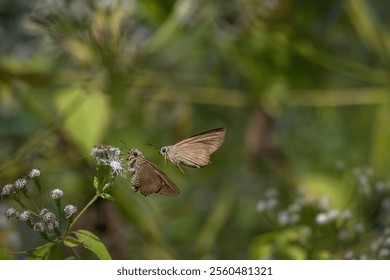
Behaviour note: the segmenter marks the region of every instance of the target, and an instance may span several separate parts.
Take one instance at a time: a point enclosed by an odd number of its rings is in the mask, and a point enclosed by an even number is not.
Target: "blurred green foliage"
[[[146,198],[130,190],[130,178],[118,179],[112,193],[116,201],[99,200],[78,223],[79,229],[88,229],[101,238],[114,259],[332,259],[355,258],[390,259],[390,184],[388,173],[390,165],[390,115],[389,68],[390,64],[389,1],[346,0],[318,1],[265,0],[161,1],[90,0],[48,1],[5,0],[0,2],[0,186],[14,181],[32,168],[40,168],[42,182],[47,189],[62,188],[67,201],[82,208],[93,195],[94,159],[89,156],[92,145],[100,143],[123,147],[122,140],[130,147],[137,147],[151,160],[160,166],[181,189],[181,196],[172,198],[155,195]],[[225,144],[212,157],[212,165],[196,170],[187,168],[183,174],[170,165],[165,165],[161,156],[145,143],[162,146],[215,127],[227,127]],[[0,259],[24,257],[10,252],[33,249],[44,242],[25,226],[3,217],[0,221]],[[58,247],[50,258],[62,259],[68,257],[68,252]],[[0,202],[0,209],[3,213],[12,203],[6,199]],[[80,252],[81,258],[94,258],[86,252]]]

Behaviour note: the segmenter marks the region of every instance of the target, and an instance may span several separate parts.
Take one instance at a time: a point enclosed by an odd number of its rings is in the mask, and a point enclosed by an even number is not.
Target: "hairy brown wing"
[[[214,128],[216,129],[209,130],[192,136],[177,143],[173,146],[179,154],[183,149],[192,148],[199,148],[201,144],[201,148],[206,150],[210,154],[216,151],[222,144],[225,139],[226,129],[224,128]]]
[[[156,193],[167,196],[176,196],[180,194],[180,190],[178,188],[160,168],[156,165],[150,161],[145,158],[140,163],[138,172],[139,172],[138,176],[139,188],[140,192],[144,195],[147,196],[153,193]]]
[[[210,156],[211,152],[209,151],[208,146],[202,143],[194,143],[189,145],[191,146],[187,149],[182,149],[178,151],[177,150],[176,157],[179,162],[183,164],[188,166],[197,168],[205,166],[210,163]]]
[[[187,139],[181,141],[176,144],[171,148],[175,155],[183,164],[193,167],[201,167],[206,165],[209,163],[210,155],[214,152],[221,146],[224,141],[226,131],[224,127],[215,129],[197,134]]]

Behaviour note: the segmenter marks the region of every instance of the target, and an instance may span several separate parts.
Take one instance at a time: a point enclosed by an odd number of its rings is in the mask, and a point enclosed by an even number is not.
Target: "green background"
[[[99,143],[139,148],[146,157],[161,167],[179,187],[183,194],[174,198],[153,195],[146,198],[130,190],[130,177],[117,179],[111,193],[116,201],[98,200],[78,222],[77,228],[89,230],[100,237],[114,259],[386,259],[390,257],[390,189],[389,174],[390,106],[389,78],[390,54],[389,18],[390,2],[386,0],[314,1],[271,0],[157,1],[153,0],[137,1],[44,1],[2,0],[0,7],[0,187],[21,177],[33,167],[41,170],[40,178],[46,193],[55,188],[61,188],[65,194],[63,200],[82,209],[94,193],[95,160],[89,155],[92,146]],[[191,135],[217,127],[226,127],[226,142],[212,156],[212,164],[202,169],[185,168],[185,175],[171,165],[165,165],[163,158],[148,143],[158,146],[172,144]],[[24,258],[11,252],[29,250],[45,243],[25,225],[1,216],[0,223],[0,258]],[[70,253],[59,245],[52,253],[52,259],[66,259]],[[0,211],[4,213],[13,203],[5,199],[0,202]],[[95,258],[90,253],[80,252],[82,258]],[[54,202],[47,200],[48,207],[54,207]]]

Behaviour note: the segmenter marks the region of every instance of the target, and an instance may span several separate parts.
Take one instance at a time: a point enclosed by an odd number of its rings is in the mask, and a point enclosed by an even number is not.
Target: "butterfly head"
[[[166,155],[168,151],[168,147],[165,146],[160,149],[160,154],[164,156],[166,156]]]
[[[131,150],[127,159],[130,166],[133,166],[138,157],[142,155],[142,153],[137,149],[131,149]]]
[[[168,154],[169,150],[169,147],[167,146],[165,146],[160,149],[160,153],[163,157],[164,155],[165,162],[169,156]]]

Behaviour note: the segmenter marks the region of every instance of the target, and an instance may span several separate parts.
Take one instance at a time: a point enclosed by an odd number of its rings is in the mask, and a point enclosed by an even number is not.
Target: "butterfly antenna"
[[[155,149],[159,150],[160,149],[156,146],[152,144],[148,143],[145,144]]]
[[[124,147],[127,151],[127,153],[130,153],[131,150],[129,146],[125,141],[121,140],[119,141],[124,145],[120,150],[122,151]],[[127,156],[126,154],[123,155],[125,159]]]
[[[126,149],[130,150],[129,147],[129,146],[125,141],[121,140],[120,141],[124,146]]]

